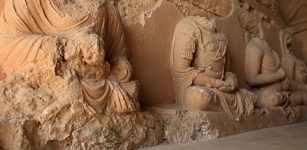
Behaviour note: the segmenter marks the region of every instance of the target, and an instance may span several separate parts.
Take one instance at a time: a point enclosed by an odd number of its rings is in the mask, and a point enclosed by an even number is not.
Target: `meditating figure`
[[[266,41],[261,38],[257,37],[252,39],[247,45],[246,54],[245,67],[246,79],[249,85],[255,88],[260,88],[256,91],[259,96],[258,102],[257,100],[257,105],[263,107],[273,107],[280,106],[284,103],[290,93],[286,92],[289,87],[289,82],[286,76],[284,71],[281,67],[279,57],[276,52],[272,50]]]
[[[67,70],[74,70],[80,79],[80,84],[82,85],[84,98],[90,106],[100,113],[127,113],[138,110],[139,106],[137,99],[138,97],[138,83],[130,81],[132,69],[126,57],[126,48],[123,29],[121,19],[115,8],[109,2],[102,0],[94,0],[90,1],[82,0],[73,0],[69,1],[57,0],[5,0],[2,11],[0,21],[0,63],[2,68],[2,72],[8,75],[12,74],[21,68],[25,68],[39,61],[44,59],[47,54],[54,55],[56,59],[54,61],[55,66],[54,71],[60,76]],[[56,46],[56,51],[51,50]]]
[[[290,93],[290,83],[283,68],[282,69],[280,59],[278,55],[269,45],[264,39],[263,32],[261,25],[259,23],[260,36],[252,39],[248,44],[246,49],[245,70],[246,75],[246,79],[249,85],[254,88],[255,91],[258,95],[257,105],[261,107],[271,108],[279,106],[284,106],[289,104],[293,106],[296,106],[300,104],[300,100],[293,94],[295,93]]]
[[[226,61],[227,41],[224,35],[216,32],[216,25],[214,21],[210,21],[202,17],[186,17],[177,24],[174,34],[170,59],[170,63],[177,102],[181,107],[194,110],[217,111],[222,110],[235,119],[240,120],[244,117],[253,113],[254,109],[254,105],[256,98],[255,94],[244,89],[238,88],[238,82],[235,74],[226,71]]]

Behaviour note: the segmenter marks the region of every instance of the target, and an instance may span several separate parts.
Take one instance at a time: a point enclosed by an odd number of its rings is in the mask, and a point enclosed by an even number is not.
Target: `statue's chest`
[[[219,72],[224,69],[225,61],[225,55],[217,48],[212,48],[214,47],[208,48],[200,48],[198,47],[196,52],[195,54],[194,65],[197,67],[203,68],[207,71]]]
[[[280,63],[278,55],[273,51],[269,50],[271,51],[266,51],[263,57],[262,62],[262,69],[265,70],[271,71],[275,71],[280,67]]]

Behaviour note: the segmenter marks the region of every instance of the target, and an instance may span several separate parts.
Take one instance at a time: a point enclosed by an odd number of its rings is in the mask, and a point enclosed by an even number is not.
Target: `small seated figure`
[[[238,121],[247,116],[253,113],[255,100],[257,98],[255,94],[244,89],[238,89],[238,82],[235,74],[226,71],[226,60],[227,41],[224,35],[216,32],[216,25],[214,21],[210,21],[202,17],[186,17],[177,24],[174,34],[170,59],[170,64],[177,103],[183,108],[208,111],[217,111],[222,110]]]
[[[281,65],[283,69],[284,69],[287,76],[290,81],[290,89],[291,91],[296,97],[299,101],[297,102],[303,102],[305,106],[307,103],[307,67],[305,63],[301,60],[293,55],[293,43],[292,38],[289,33],[285,31],[281,31],[280,35],[283,53]]]
[[[55,60],[55,72],[67,72],[67,70],[75,70],[80,79],[80,83],[83,89],[83,95],[88,104],[99,113],[128,113],[138,110],[139,106],[137,99],[138,97],[138,82],[130,81],[132,69],[126,57],[126,47],[124,37],[124,33],[120,16],[114,6],[108,2],[103,0],[94,0],[90,1],[76,0],[65,1],[61,0],[5,0],[0,20],[0,63],[2,68],[2,72],[8,75],[12,74],[17,70],[35,62],[46,59],[45,56],[48,54],[62,57]],[[55,46],[58,51],[51,51]]]
[[[288,98],[290,94],[287,90],[288,90],[289,86],[289,81],[286,77],[285,72],[281,67],[280,59],[276,52],[272,50],[266,41],[261,38],[258,37],[254,38],[248,43],[246,51],[245,68],[246,79],[249,85],[255,88],[260,88],[254,92],[258,93],[258,97],[257,106],[263,107],[270,108],[283,105]]]

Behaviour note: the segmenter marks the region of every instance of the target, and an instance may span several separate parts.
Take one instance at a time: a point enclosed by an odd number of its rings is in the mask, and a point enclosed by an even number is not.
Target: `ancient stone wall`
[[[293,46],[294,56],[303,59],[298,63],[303,67],[307,61],[307,45],[305,41],[307,37],[307,4],[305,0],[91,0],[40,0],[26,1],[0,0],[0,61],[0,128],[0,149],[132,149],[164,143],[175,143],[206,140],[257,129],[306,120],[306,107],[300,111],[300,105],[292,109],[292,101],[288,100],[277,108],[271,109],[256,107],[258,98],[252,84],[258,84],[247,80],[245,61],[255,57],[247,58],[247,49],[263,46],[264,51],[272,51],[268,61],[278,65],[272,66],[280,70],[280,61],[290,43],[281,35],[286,30],[293,38]],[[170,59],[175,40],[175,30],[184,17],[190,17],[196,27],[212,32],[203,42],[214,41],[228,48],[212,57],[222,56],[224,61],[196,71],[198,75],[193,74],[193,84],[199,74],[207,69],[221,71],[220,77],[215,78],[214,83],[229,84],[218,88],[210,84],[191,87],[200,91],[192,100],[210,98],[218,105],[216,109],[205,109],[211,112],[182,107],[175,103],[175,82]],[[198,50],[191,41],[185,41],[188,52],[180,56],[188,60],[193,58],[190,53]],[[281,89],[287,98],[291,97],[290,81],[279,79],[275,81],[286,86]],[[206,29],[204,24],[194,21],[201,18],[212,28]],[[286,72],[274,70],[277,75],[286,77]],[[261,37],[260,44],[252,41]],[[206,57],[203,62],[211,58]],[[177,71],[179,77],[182,72]],[[304,84],[300,88],[307,88]]]

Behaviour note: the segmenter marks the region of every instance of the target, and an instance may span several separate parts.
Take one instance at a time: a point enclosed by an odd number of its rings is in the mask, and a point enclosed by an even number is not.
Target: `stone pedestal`
[[[217,138],[234,134],[238,134],[241,133],[270,127],[286,125],[291,123],[283,113],[281,108],[277,108],[268,110],[256,110],[255,114],[238,122],[234,120],[228,116],[223,112],[217,112],[197,111],[185,110],[176,108],[176,104],[170,104],[166,105],[158,105],[147,107],[152,111],[157,113],[165,123],[165,143],[183,143],[195,141],[199,142]],[[298,122],[307,121],[307,107],[302,107],[301,115]]]

